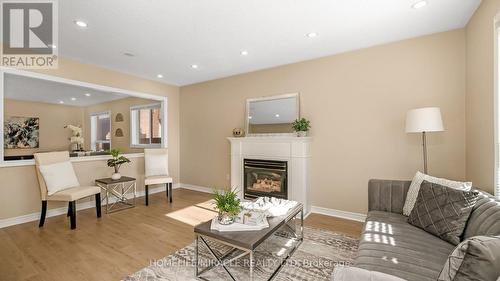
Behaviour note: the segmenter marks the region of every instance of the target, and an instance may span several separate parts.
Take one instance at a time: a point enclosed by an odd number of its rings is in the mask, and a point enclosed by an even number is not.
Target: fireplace
[[[251,199],[263,196],[288,199],[287,184],[287,175],[288,169],[286,161],[259,160],[251,159],[244,159],[244,197],[247,199]]]

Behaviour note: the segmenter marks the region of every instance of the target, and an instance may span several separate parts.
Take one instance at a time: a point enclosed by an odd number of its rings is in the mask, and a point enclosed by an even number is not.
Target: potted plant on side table
[[[223,191],[214,190],[214,197],[216,208],[218,211],[218,220],[219,224],[224,225],[228,225],[233,223],[236,216],[241,212],[242,208],[240,204],[240,200],[237,195],[235,190],[231,190]]]
[[[304,118],[300,118],[302,119],[297,119],[292,123],[292,127],[299,137],[303,137],[307,136],[307,134],[311,126],[310,125],[310,121]]]
[[[120,153],[122,152],[118,149],[113,149],[109,151],[109,152],[113,159],[109,159],[107,162],[108,167],[110,167],[114,168],[114,172],[112,176],[110,177],[114,180],[118,180],[121,178],[121,174],[118,172],[122,164],[129,163],[131,161]]]

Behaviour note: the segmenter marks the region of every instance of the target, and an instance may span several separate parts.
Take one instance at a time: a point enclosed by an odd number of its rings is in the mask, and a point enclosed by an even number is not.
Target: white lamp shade
[[[425,108],[412,109],[408,111],[406,117],[406,132],[410,133],[433,132],[444,131],[440,108],[436,107],[429,107]]]

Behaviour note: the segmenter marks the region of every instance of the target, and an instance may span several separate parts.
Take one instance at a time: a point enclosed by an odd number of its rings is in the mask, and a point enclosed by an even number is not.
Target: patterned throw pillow
[[[466,223],[475,204],[478,198],[479,192],[475,191],[462,191],[426,181],[424,181],[421,186],[416,202],[415,206],[408,219],[409,223],[445,240],[455,245],[459,244],[461,236],[465,228]]]
[[[500,278],[500,236],[493,237],[483,236],[476,236],[468,239],[459,244],[449,256],[438,278],[438,281],[451,281],[474,280],[494,281]]]
[[[468,191],[472,189],[472,182],[464,182],[454,181],[442,178],[433,177],[423,173],[417,171],[410,185],[407,195],[405,203],[403,207],[403,215],[409,216],[414,207],[419,191],[421,185],[424,180],[434,183],[449,187],[456,189]]]

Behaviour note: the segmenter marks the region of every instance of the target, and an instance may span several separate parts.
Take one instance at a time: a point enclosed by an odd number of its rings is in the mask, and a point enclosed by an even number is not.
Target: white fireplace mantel
[[[307,215],[311,209],[311,202],[309,193],[310,185],[310,169],[311,147],[312,138],[308,137],[274,136],[257,136],[259,137],[228,138],[231,144],[231,186],[237,189],[240,197],[243,198],[243,186],[244,182],[243,169],[243,159],[257,159],[270,160],[287,161],[288,165],[288,199],[300,202],[304,205],[304,211]]]

